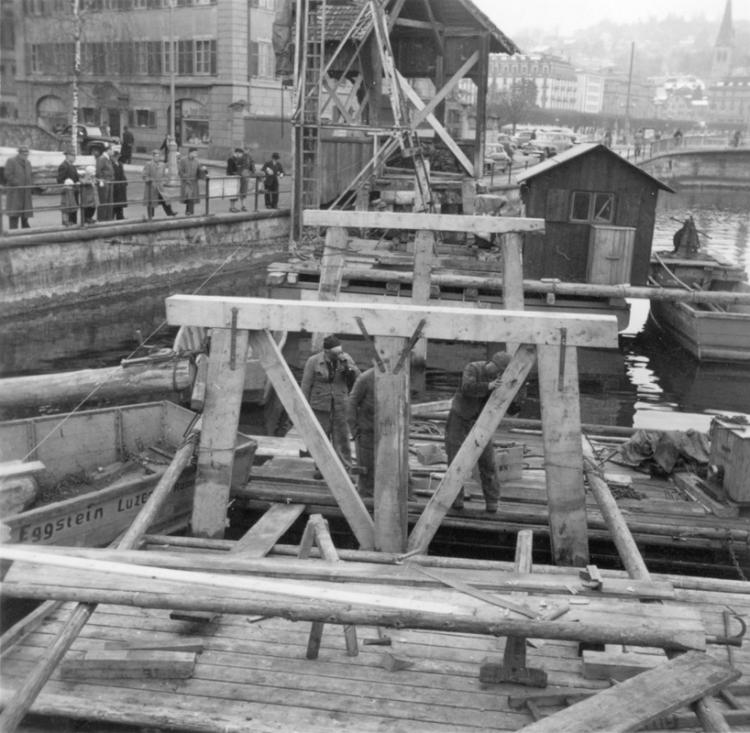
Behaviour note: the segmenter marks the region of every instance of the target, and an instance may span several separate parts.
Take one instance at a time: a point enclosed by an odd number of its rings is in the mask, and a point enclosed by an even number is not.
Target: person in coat
[[[82,209],[84,220],[84,225],[93,224],[99,203],[98,194],[98,188],[96,178],[96,171],[95,166],[87,166],[80,180],[80,188],[79,192],[81,209]]]
[[[33,217],[32,184],[32,169],[29,159],[29,148],[21,145],[17,150],[17,155],[11,158],[6,162],[4,170],[5,180],[7,189],[5,205],[10,229],[18,229],[20,220],[21,228],[29,228],[29,218]]]
[[[445,448],[449,465],[453,461],[465,439],[474,425],[492,392],[499,385],[503,371],[510,361],[510,356],[502,350],[494,355],[490,361],[478,361],[467,364],[464,368],[458,390],[453,397],[445,429]],[[500,482],[492,440],[490,440],[478,459],[480,479],[487,513],[497,513],[500,492]],[[462,490],[454,501],[453,509],[463,509],[464,495]]]
[[[269,160],[263,165],[265,200],[266,208],[278,208],[279,194],[279,178],[283,177],[284,173],[282,165],[280,161],[280,156],[278,152],[274,152]]]
[[[349,395],[347,410],[347,419],[351,433],[355,440],[357,464],[359,469],[358,482],[358,491],[362,497],[372,497],[374,493],[374,466],[375,458],[374,443],[375,379],[374,369],[370,368],[359,374]]]
[[[132,163],[132,155],[134,148],[134,136],[128,126],[124,126],[123,131],[120,158],[120,163],[123,165]]]
[[[124,208],[127,207],[127,180],[122,159],[122,154],[118,148],[113,148],[110,154],[114,175],[112,187],[112,210],[113,220],[124,220]]]
[[[179,162],[178,169],[181,187],[181,199],[185,205],[185,215],[193,215],[195,204],[200,200],[199,181],[206,176],[206,169],[198,160],[198,153],[197,148],[191,147],[188,151],[187,158],[181,158]]]
[[[78,171],[75,165],[75,153],[70,149],[65,151],[63,161],[58,168],[56,178],[57,183],[62,185],[61,194],[61,204],[62,224],[65,226],[75,226],[77,223],[77,217],[79,205],[79,191],[78,189],[79,177]]]
[[[352,357],[343,351],[339,339],[332,334],[324,339],[323,350],[309,357],[304,367],[301,383],[302,392],[312,408],[316,417],[331,441],[344,466],[348,469],[351,465],[352,459],[347,419],[347,405],[349,392],[360,372]]]
[[[144,166],[142,176],[145,182],[144,193],[144,204],[146,205],[149,219],[153,218],[156,205],[160,204],[168,216],[175,216],[176,214],[172,209],[164,194],[164,179],[166,175],[166,165],[160,160],[161,154],[159,149],[152,150],[152,159]]]
[[[96,157],[96,176],[99,187],[98,195],[99,197],[99,207],[97,211],[97,217],[98,221],[108,221],[112,219],[112,187],[114,179],[114,171],[108,150],[103,150]]]
[[[236,147],[232,154],[227,160],[226,173],[227,176],[235,176],[239,177],[237,196],[229,199],[230,206],[229,211],[235,213],[241,211],[237,207],[238,197],[241,204],[241,210],[246,211],[245,200],[247,189],[247,176],[243,177],[242,173],[245,168],[245,156],[242,148]]]

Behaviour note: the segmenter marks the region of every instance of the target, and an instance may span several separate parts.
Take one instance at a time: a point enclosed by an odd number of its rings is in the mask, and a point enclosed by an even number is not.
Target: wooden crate
[[[716,420],[712,429],[710,462],[724,471],[723,487],[731,500],[740,503],[750,503],[750,427]]]

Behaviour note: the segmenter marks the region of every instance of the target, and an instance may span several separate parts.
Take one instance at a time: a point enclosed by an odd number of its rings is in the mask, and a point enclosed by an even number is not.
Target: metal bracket
[[[386,368],[378,352],[373,339],[368,332],[361,317],[356,316],[355,320],[364,338],[370,345],[375,361],[380,372],[384,373],[386,372]]]
[[[231,325],[230,348],[230,359],[229,364],[232,371],[236,370],[236,346],[237,330],[238,308],[234,306],[231,310],[232,316]]]
[[[421,336],[421,334],[426,324],[426,319],[421,319],[413,334],[406,345],[405,345],[393,370],[394,375],[398,374],[402,369],[406,359],[414,347]]]
[[[558,383],[558,389],[560,392],[564,391],[565,363],[567,335],[567,328],[563,327],[560,330],[560,353],[559,360]]]

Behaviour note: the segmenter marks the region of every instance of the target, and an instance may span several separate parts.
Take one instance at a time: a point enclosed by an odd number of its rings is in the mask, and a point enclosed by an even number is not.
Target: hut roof
[[[525,183],[548,171],[594,151],[599,150],[615,158],[624,165],[629,167],[654,183],[661,189],[673,193],[673,189],[657,178],[651,175],[602,144],[598,143],[582,143],[573,146],[567,150],[528,168],[516,178],[518,183]]]
[[[478,31],[487,30],[490,34],[490,52],[511,54],[521,52],[515,43],[509,38],[481,11],[469,0],[428,0],[430,9],[436,23],[443,25],[447,28],[474,28]],[[326,3],[325,38],[329,41],[340,41],[348,34],[366,0],[337,0]],[[423,0],[406,0],[398,17],[405,19],[426,22],[431,21]],[[371,26],[368,22],[360,22],[352,37],[357,40],[368,34]]]

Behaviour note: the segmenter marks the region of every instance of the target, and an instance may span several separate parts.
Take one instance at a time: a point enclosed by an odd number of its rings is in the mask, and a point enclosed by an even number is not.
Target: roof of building
[[[405,0],[398,18],[416,21],[435,24],[449,29],[457,27],[483,29],[490,32],[490,53],[517,53],[520,49],[492,21],[469,0],[429,0],[429,4],[421,0]],[[352,40],[361,40],[369,33],[371,26],[368,11],[356,22],[364,4],[368,4],[364,0],[336,0],[336,2],[328,2],[325,7],[325,37],[327,41],[341,41],[349,34]],[[356,21],[354,33],[349,33]]]
[[[601,150],[612,156],[616,157],[622,164],[628,166],[646,178],[654,182],[660,189],[674,193],[673,189],[657,178],[647,173],[606,146],[600,143],[580,143],[527,169],[516,178],[518,183],[524,183],[552,169],[565,164],[573,160],[588,154],[595,150]]]
[[[720,28],[715,44],[716,47],[732,47],[734,44],[734,31],[732,17],[732,7],[731,0],[727,0]]]

